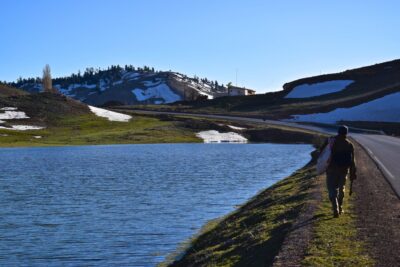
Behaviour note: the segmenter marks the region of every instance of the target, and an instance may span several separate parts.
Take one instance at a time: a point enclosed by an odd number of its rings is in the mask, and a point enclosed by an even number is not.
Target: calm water
[[[154,266],[161,261],[183,241],[196,233],[205,222],[234,210],[234,206],[242,203],[262,189],[267,187],[301,167],[310,159],[311,145],[241,144],[162,144],[158,145],[130,145],[0,149],[0,266]]]

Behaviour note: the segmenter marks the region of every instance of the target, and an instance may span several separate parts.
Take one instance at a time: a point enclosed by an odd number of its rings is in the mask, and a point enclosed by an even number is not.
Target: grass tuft
[[[374,262],[371,257],[367,254],[364,243],[357,239],[356,219],[353,210],[353,205],[351,197],[345,195],[344,206],[345,213],[338,218],[333,218],[330,201],[329,200],[327,190],[325,189],[323,201],[320,206],[315,215],[316,220],[315,222],[314,237],[309,247],[305,258],[302,263],[305,266],[373,266]]]

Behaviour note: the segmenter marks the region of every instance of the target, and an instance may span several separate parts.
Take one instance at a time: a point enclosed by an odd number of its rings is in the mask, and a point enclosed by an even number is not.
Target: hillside
[[[229,114],[243,116],[260,117],[268,119],[274,119],[324,123],[334,123],[342,121],[361,122],[375,122],[400,123],[400,108],[398,104],[400,97],[400,60],[392,61],[342,72],[305,78],[284,84],[282,91],[250,96],[223,97],[207,101],[187,102],[167,107],[161,107],[157,109],[167,109],[177,111]]]
[[[116,105],[149,104],[165,104],[183,100],[191,101],[201,98],[206,98],[211,99],[222,94],[226,93],[227,89],[223,86],[220,86],[217,81],[210,81],[206,78],[202,79],[195,77],[191,78],[179,73],[168,71],[156,71],[152,68],[147,67],[141,68],[135,68],[132,66],[125,66],[124,68],[117,66],[112,66],[106,70],[89,68],[82,74],[72,74],[71,76],[58,78],[53,79],[53,87],[57,89],[62,94],[91,105],[101,106]],[[29,92],[38,92],[42,91],[42,85],[39,78],[31,78],[27,79],[21,79],[16,83],[12,83],[11,85]]]
[[[28,95],[28,93],[26,91],[18,89],[2,83],[0,81],[0,97],[18,96],[21,95]]]

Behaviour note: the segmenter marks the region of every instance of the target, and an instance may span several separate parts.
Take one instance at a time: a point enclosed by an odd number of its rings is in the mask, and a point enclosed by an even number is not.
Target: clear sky
[[[148,65],[160,70],[171,70],[219,81],[225,84],[231,80],[234,84],[238,70],[238,85],[253,88],[260,92],[279,90],[283,83],[307,76],[333,72],[400,58],[400,1],[340,0],[331,1],[317,0],[147,0],[0,0],[0,80],[12,81],[20,77],[39,77],[45,64],[50,64],[54,77],[67,75],[89,67],[106,67],[113,64],[141,66]]]

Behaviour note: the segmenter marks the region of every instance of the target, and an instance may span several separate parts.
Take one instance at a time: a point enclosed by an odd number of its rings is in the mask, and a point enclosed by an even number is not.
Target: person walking
[[[351,181],[356,180],[356,167],[353,144],[347,139],[348,127],[344,126],[340,126],[338,129],[338,134],[332,139],[331,156],[330,161],[326,171],[326,179],[329,198],[332,204],[333,215],[335,218],[344,213],[343,207],[343,203],[346,181],[348,174]],[[320,151],[322,151],[325,146],[329,144],[329,140],[327,140]]]

